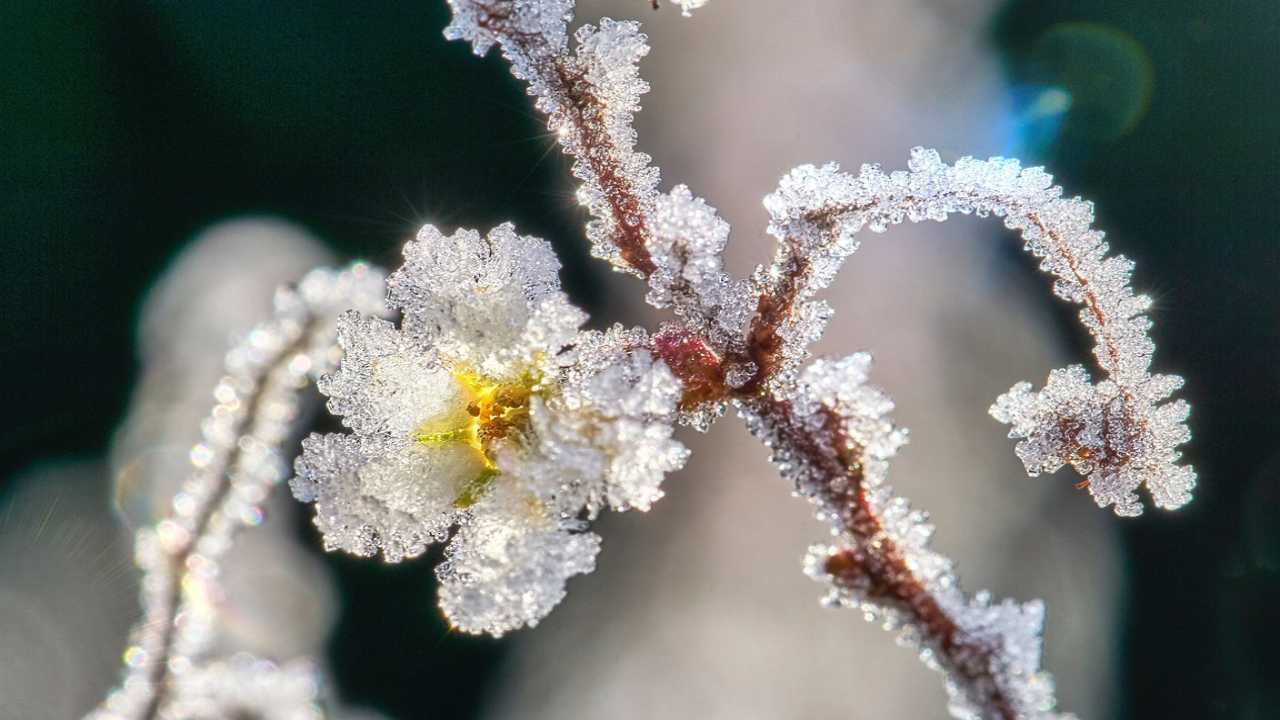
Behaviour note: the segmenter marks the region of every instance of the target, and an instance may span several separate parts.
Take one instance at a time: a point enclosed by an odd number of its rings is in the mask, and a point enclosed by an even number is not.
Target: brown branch
[[[604,191],[617,232],[614,241],[624,261],[646,278],[657,269],[648,249],[651,233],[648,226],[644,203],[634,189],[622,168],[616,147],[608,136],[605,119],[606,107],[593,92],[590,83],[584,81],[581,69],[572,68],[561,58],[552,63],[551,71],[572,104],[573,111],[569,114],[580,142],[591,150],[576,154],[578,161],[587,165]]]
[[[783,237],[782,242],[786,254],[785,271],[781,280],[759,295],[756,313],[747,336],[746,356],[757,368],[755,375],[744,385],[733,392],[736,397],[747,398],[760,396],[780,367],[786,350],[781,332],[809,290],[807,286],[811,265],[800,248],[801,242],[797,237]],[[1071,271],[1083,294],[1083,304],[1095,318],[1100,329],[1097,340],[1105,349],[1114,368],[1120,364],[1122,353],[1108,329],[1111,321],[1101,307],[1101,301],[1088,277],[1080,271],[1079,259],[1071,250],[1069,244],[1034,211],[1010,206],[1009,212],[1016,211],[1050,240]],[[1134,398],[1130,387],[1118,383],[1124,404],[1123,421],[1112,432],[1113,424],[1108,421],[1104,427],[1103,440],[1105,452],[1099,457],[1087,457],[1088,449],[1081,445],[1078,453],[1084,459],[1116,466],[1123,466],[1130,458],[1117,448],[1128,446],[1128,440],[1146,431],[1146,422],[1133,412]],[[830,245],[836,241],[840,224],[846,216],[875,210],[875,204],[848,205],[842,204],[819,208],[796,220],[798,225],[818,229]],[[905,209],[914,209],[926,202],[926,198],[909,196],[900,198],[896,206]],[[973,203],[981,198],[973,194],[943,193],[940,197]],[[1088,487],[1087,479],[1080,488]]]
[[[664,331],[653,337],[653,350],[681,381],[685,389],[682,408],[734,397],[765,425],[767,441],[791,461],[803,463],[810,471],[802,489],[828,508],[849,545],[828,557],[824,568],[838,586],[901,613],[920,632],[922,641],[974,702],[1001,720],[1016,720],[1016,703],[998,672],[1003,659],[1000,645],[971,637],[921,577],[886,528],[869,497],[863,461],[865,450],[848,436],[836,411],[823,409],[822,428],[817,433],[799,417],[794,404],[773,394],[769,384],[786,365],[790,353],[784,331],[813,292],[814,254],[830,251],[848,214],[875,211],[875,202],[864,205],[832,205],[817,209],[795,222],[818,233],[826,241],[784,236],[771,281],[757,296],[754,316],[741,349],[718,356],[711,339],[688,327]],[[657,270],[648,248],[652,238],[649,203],[637,192],[619,159],[623,151],[608,133],[608,108],[586,77],[585,69],[573,59],[548,47],[544,38],[519,34],[482,19],[480,24],[525,57],[562,104],[561,121],[570,123],[572,141],[561,143],[581,163],[605,201],[614,227],[610,237],[623,261],[645,278]],[[946,193],[938,197],[891,198],[895,209],[918,210],[922,204],[948,198],[961,201],[990,200],[971,193]],[[726,367],[754,363],[754,376],[734,390],[725,383]],[[1109,322],[1095,293],[1070,259],[1104,335]],[[1033,213],[1023,212],[1068,254],[1070,249]],[[1107,350],[1116,365],[1121,355],[1112,338],[1107,337]]]
[[[807,258],[793,250],[789,254],[785,275],[773,292],[762,292],[758,298],[756,312],[750,327],[746,343],[747,358],[756,366],[755,375],[738,391],[745,396],[753,396],[762,392],[781,364],[785,341],[779,332],[795,309],[811,267]]]
[[[647,223],[647,205],[636,191],[623,168],[618,147],[609,135],[606,118],[609,107],[596,94],[590,82],[585,80],[585,71],[568,58],[552,51],[542,36],[518,31],[510,23],[511,3],[490,6],[490,12],[476,22],[479,26],[497,36],[509,52],[516,51],[533,63],[547,85],[556,89],[569,106],[567,116],[583,149],[577,151],[562,142],[565,151],[586,167],[595,178],[608,204],[615,231],[613,240],[624,262],[646,279],[657,268],[647,248],[651,232]]]
[[[978,699],[985,707],[994,708],[1001,720],[1016,720],[1017,713],[1002,688],[994,668],[998,650],[964,637],[962,630],[914,572],[883,526],[868,497],[862,469],[864,448],[852,441],[842,429],[841,418],[831,410],[823,410],[825,438],[819,438],[795,416],[791,403],[771,398],[752,405],[773,428],[790,453],[820,472],[824,479],[817,489],[820,501],[834,512],[839,528],[854,541],[851,547],[842,548],[827,560],[825,568],[836,584],[903,613],[922,631],[923,642],[933,648],[939,661],[951,675],[964,679],[968,688],[981,689],[987,696]]]

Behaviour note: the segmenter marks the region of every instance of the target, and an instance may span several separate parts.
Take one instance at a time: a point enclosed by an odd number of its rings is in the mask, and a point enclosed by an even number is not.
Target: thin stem
[[[869,499],[863,473],[865,449],[847,436],[842,427],[842,418],[830,410],[824,410],[823,437],[818,437],[797,417],[791,402],[774,399],[753,402],[752,409],[772,428],[775,438],[787,447],[777,449],[821,472],[827,481],[817,484],[816,497],[831,513],[840,531],[854,542],[829,557],[825,569],[836,584],[904,614],[921,633],[923,642],[934,651],[936,659],[951,676],[963,679],[965,687],[982,689],[987,695],[977,699],[981,706],[991,708],[1001,720],[1016,720],[1017,714],[1006,694],[1001,677],[994,669],[996,648],[966,639],[959,625],[918,576],[885,527]]]
[[[236,479],[244,450],[240,438],[251,435],[262,419],[260,413],[264,400],[274,388],[272,377],[288,367],[297,353],[307,347],[314,321],[310,321],[302,327],[296,339],[282,349],[274,361],[262,367],[255,379],[253,393],[242,400],[246,405],[234,432],[236,439],[217,470],[207,471],[209,477],[215,478],[215,483],[209,490],[205,501],[196,512],[190,528],[191,537],[167,555],[169,581],[158,617],[147,618],[147,623],[164,628],[156,656],[147,658],[147,681],[152,690],[150,698],[140,717],[144,720],[157,719],[166,697],[170,662],[177,632],[176,619],[184,605],[182,584],[188,579],[187,564],[209,532],[213,520],[236,484]],[[170,515],[169,521],[177,521],[176,515]]]

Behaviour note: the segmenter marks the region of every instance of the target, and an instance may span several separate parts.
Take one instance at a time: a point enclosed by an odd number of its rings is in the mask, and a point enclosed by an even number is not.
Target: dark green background
[[[443,42],[444,4],[331,1],[302,3],[17,2],[0,7],[0,366],[3,370],[0,479],[46,456],[99,454],[120,418],[135,371],[133,327],[141,294],[194,230],[228,215],[269,211],[304,223],[344,254],[386,262],[421,221],[484,227],[512,218],[523,231],[557,240],[571,293],[585,305],[596,303],[600,266],[586,264],[579,213],[564,193],[565,170],[519,87],[495,58],[477,61],[462,44]],[[1280,216],[1280,3],[1166,0],[1054,2],[1019,0],[998,14],[989,38],[1004,56],[1015,98],[1060,86],[1076,101],[1062,123],[1022,142],[1070,188],[1098,201],[1101,222],[1140,263],[1137,284],[1157,297],[1158,364],[1187,375],[1196,438],[1188,453],[1202,475],[1195,503],[1176,515],[1156,513],[1123,524],[1130,569],[1120,718],[1273,718],[1280,712],[1280,443],[1276,442],[1280,373],[1280,289],[1277,245]],[[350,700],[382,707],[398,718],[472,716],[502,645],[448,634],[435,614],[429,561],[389,567],[328,557],[345,588],[346,611],[331,649],[343,691]]]

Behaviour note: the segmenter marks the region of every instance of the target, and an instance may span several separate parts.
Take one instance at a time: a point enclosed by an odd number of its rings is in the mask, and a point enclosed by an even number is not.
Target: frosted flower
[[[439,572],[442,581],[441,606],[459,629],[497,634],[540,620],[560,599],[568,576],[592,570],[599,542],[578,516],[594,517],[603,507],[645,509],[662,494],[659,485],[666,472],[681,467],[687,451],[670,435],[681,386],[665,365],[651,357],[643,331],[581,332],[585,316],[558,290],[558,261],[545,241],[519,235],[506,223],[484,236],[464,229],[447,238],[429,225],[405,249],[405,265],[388,279],[388,303],[402,312],[401,325],[348,312],[339,323],[338,338],[345,355],[337,371],[319,382],[330,409],[353,433],[307,437],[292,486],[299,500],[316,502],[316,522],[327,548],[396,561],[417,555],[458,527]]]

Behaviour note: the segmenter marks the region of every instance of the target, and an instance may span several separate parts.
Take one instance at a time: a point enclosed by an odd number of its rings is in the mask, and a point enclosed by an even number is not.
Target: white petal
[[[466,398],[462,388],[432,354],[409,340],[389,322],[351,312],[343,315],[338,324],[338,338],[343,351],[343,358],[337,371],[320,379],[319,390],[329,398],[328,409],[343,418],[343,423],[357,433],[367,435],[379,434],[407,439],[425,422],[458,425],[465,419]]]
[[[312,435],[303,440],[301,454],[295,464],[296,475],[289,483],[298,500],[315,503],[314,523],[321,533],[327,550],[339,549],[359,556],[372,556],[381,552],[388,562],[398,562],[405,558],[420,555],[430,543],[443,539],[455,515],[451,508],[447,511],[417,514],[399,511],[367,493],[360,475],[365,467],[405,448],[389,441],[344,434]]]
[[[618,510],[635,509],[646,510],[663,494],[659,486],[667,473],[682,467],[688,453],[682,444],[672,438],[673,419],[681,394],[680,384],[665,365],[640,348],[646,343],[643,331],[614,328],[606,333],[581,333],[572,355],[573,363],[560,374],[559,393],[544,399],[535,398],[530,407],[532,431],[523,448],[502,448],[495,459],[505,475],[517,478],[532,493],[563,516],[572,517],[585,508],[591,517],[607,506]]]
[[[486,633],[497,636],[521,627],[535,625],[563,599],[568,577],[593,571],[601,539],[595,533],[574,531],[542,519],[529,517],[530,508],[517,501],[513,508],[498,496],[506,493],[491,492],[457,533],[447,549],[445,561],[436,569],[441,582],[439,605],[454,626],[468,633]]]
[[[433,225],[423,226],[416,240],[405,245],[405,264],[388,279],[389,303],[403,311],[403,331],[425,345],[436,346],[442,354],[471,363],[517,344],[536,308],[547,298],[559,294],[559,263],[548,243],[540,239],[516,234],[510,222],[492,229],[486,238],[471,230],[459,230],[451,236],[442,235]]]

